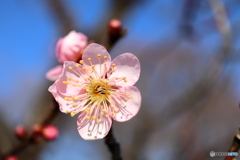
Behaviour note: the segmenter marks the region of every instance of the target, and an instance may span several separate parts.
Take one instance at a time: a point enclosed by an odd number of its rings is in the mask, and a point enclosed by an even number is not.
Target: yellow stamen
[[[72,70],[72,67],[71,66],[67,67],[71,70]]]
[[[82,64],[85,62],[82,60],[80,60],[79,63]]]
[[[69,84],[69,82],[67,81],[63,81],[63,84]]]
[[[101,57],[101,54],[97,54],[97,57]]]
[[[93,59],[89,58],[88,57],[88,61],[91,61]]]
[[[73,117],[77,114],[72,112],[70,113],[71,117]]]

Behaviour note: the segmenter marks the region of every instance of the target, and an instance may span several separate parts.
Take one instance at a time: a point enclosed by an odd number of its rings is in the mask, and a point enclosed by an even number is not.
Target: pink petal
[[[81,66],[80,64],[70,61],[65,61],[63,67],[63,71],[62,73],[56,81],[56,87],[57,91],[67,96],[71,96],[78,95],[80,91],[82,88],[81,83],[85,82],[85,81],[81,75],[80,71],[82,67]],[[65,84],[63,83],[67,81],[70,81],[70,84]],[[71,78],[70,80],[68,79]],[[79,67],[76,67],[77,66]]]
[[[111,127],[112,122],[111,117],[107,117],[103,115],[95,116],[97,117],[101,116],[100,117],[102,121],[101,122],[97,122],[97,119],[92,119],[92,117],[90,114],[91,118],[89,119],[85,118],[88,116],[86,112],[82,111],[79,116],[77,121],[78,131],[82,138],[86,140],[92,140],[101,139],[105,137],[108,133]]]
[[[85,103],[82,103],[80,102],[85,100],[78,100],[78,101],[80,105],[79,105],[76,107],[72,107],[71,103],[72,104],[74,102],[76,103],[76,101],[72,101],[68,101],[63,98],[68,97],[70,98],[72,96],[67,96],[58,92],[56,88],[56,83],[54,83],[54,84],[50,86],[48,90],[52,93],[56,101],[59,103],[60,111],[64,113],[69,113],[73,112],[74,113],[78,112],[83,108]],[[86,91],[82,90],[79,92],[83,94]]]
[[[46,74],[46,78],[52,81],[54,81],[61,75],[63,67],[62,65],[59,65],[49,70]]]
[[[94,43],[92,43],[87,46],[83,52],[82,58],[84,62],[84,64],[83,65],[87,67],[92,67],[90,66],[95,65],[95,71],[97,72],[98,76],[100,76],[104,75],[107,70],[108,70],[110,66],[111,58],[109,54],[106,49],[102,46],[98,44]],[[102,56],[100,58],[96,56],[99,54]],[[88,60],[88,58],[91,58],[91,61]],[[105,56],[108,58],[104,59],[104,57]],[[103,63],[106,62],[105,64]]]
[[[123,122],[128,120],[135,116],[138,112],[140,108],[141,104],[141,95],[139,89],[134,86],[128,86],[121,89],[125,92],[123,93],[131,93],[129,94],[133,97],[127,100],[129,101],[126,101],[122,98],[120,96],[114,95],[112,99],[112,103],[116,106],[119,111],[119,112],[112,116],[113,119],[120,122]],[[123,103],[121,106],[120,102],[124,102]],[[117,95],[117,92],[116,93]]]
[[[112,62],[112,64],[116,64],[116,66],[114,68],[115,71],[109,76],[109,79],[112,80],[117,77],[120,78],[121,78],[125,77],[127,81],[125,83],[122,79],[122,81],[118,81],[116,84],[120,86],[130,86],[135,84],[139,78],[140,74],[140,63],[137,57],[134,55],[130,53],[124,53],[115,58]]]
[[[57,42],[56,49],[56,55],[58,59],[59,62],[62,63],[65,61],[74,61],[79,58],[80,54],[80,50],[85,48],[87,44],[87,38],[84,34],[73,31],[71,31],[68,35],[63,38],[62,38]]]

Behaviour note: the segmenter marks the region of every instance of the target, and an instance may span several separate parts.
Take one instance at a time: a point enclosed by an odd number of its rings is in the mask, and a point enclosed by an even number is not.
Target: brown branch
[[[120,145],[116,140],[113,134],[112,128],[111,128],[108,134],[105,138],[105,142],[108,148],[112,155],[112,160],[122,160],[122,158],[120,154],[121,153],[120,150]]]
[[[238,151],[240,148],[240,128],[239,128],[237,133],[234,138],[231,146],[229,150],[229,152],[238,152]],[[224,160],[233,160],[235,157],[236,156],[226,156]]]
[[[24,149],[29,145],[34,142],[35,141],[33,141],[36,135],[36,134],[32,132],[27,138],[21,141],[8,151],[2,152],[0,156],[0,160],[4,160],[4,158],[10,155],[18,153]],[[58,104],[53,98],[53,105],[52,109],[48,114],[43,120],[40,124],[42,126],[49,124],[57,115],[58,112],[59,114],[59,109]]]

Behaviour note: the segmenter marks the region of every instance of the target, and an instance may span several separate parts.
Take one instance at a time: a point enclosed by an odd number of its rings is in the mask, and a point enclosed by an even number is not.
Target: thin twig
[[[120,154],[121,153],[120,150],[120,145],[116,140],[113,134],[112,128],[111,128],[108,134],[105,138],[105,142],[108,148],[112,155],[112,160],[122,160],[122,158]]]
[[[229,150],[229,152],[238,152],[238,151],[240,148],[240,128],[239,128],[237,133],[234,138],[231,146]],[[236,156],[226,156],[224,160],[233,160],[235,157]]]
[[[35,133],[32,132],[26,139],[21,141],[8,151],[2,152],[0,156],[0,160],[2,160],[6,157],[10,155],[18,153],[24,149],[33,142],[34,137],[36,136]],[[49,124],[57,115],[58,112],[59,114],[59,109],[58,104],[53,98],[53,105],[52,109],[48,114],[43,120],[40,124],[42,126]]]

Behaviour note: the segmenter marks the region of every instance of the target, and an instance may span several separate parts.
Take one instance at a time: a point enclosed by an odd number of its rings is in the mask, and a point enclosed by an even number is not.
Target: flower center
[[[112,85],[110,85],[108,80],[103,78],[99,79],[92,79],[92,78],[88,81],[90,82],[87,87],[86,92],[88,93],[89,97],[90,98],[92,102],[98,102],[98,104],[102,104],[105,100],[106,103],[111,95],[111,94],[114,89]]]

